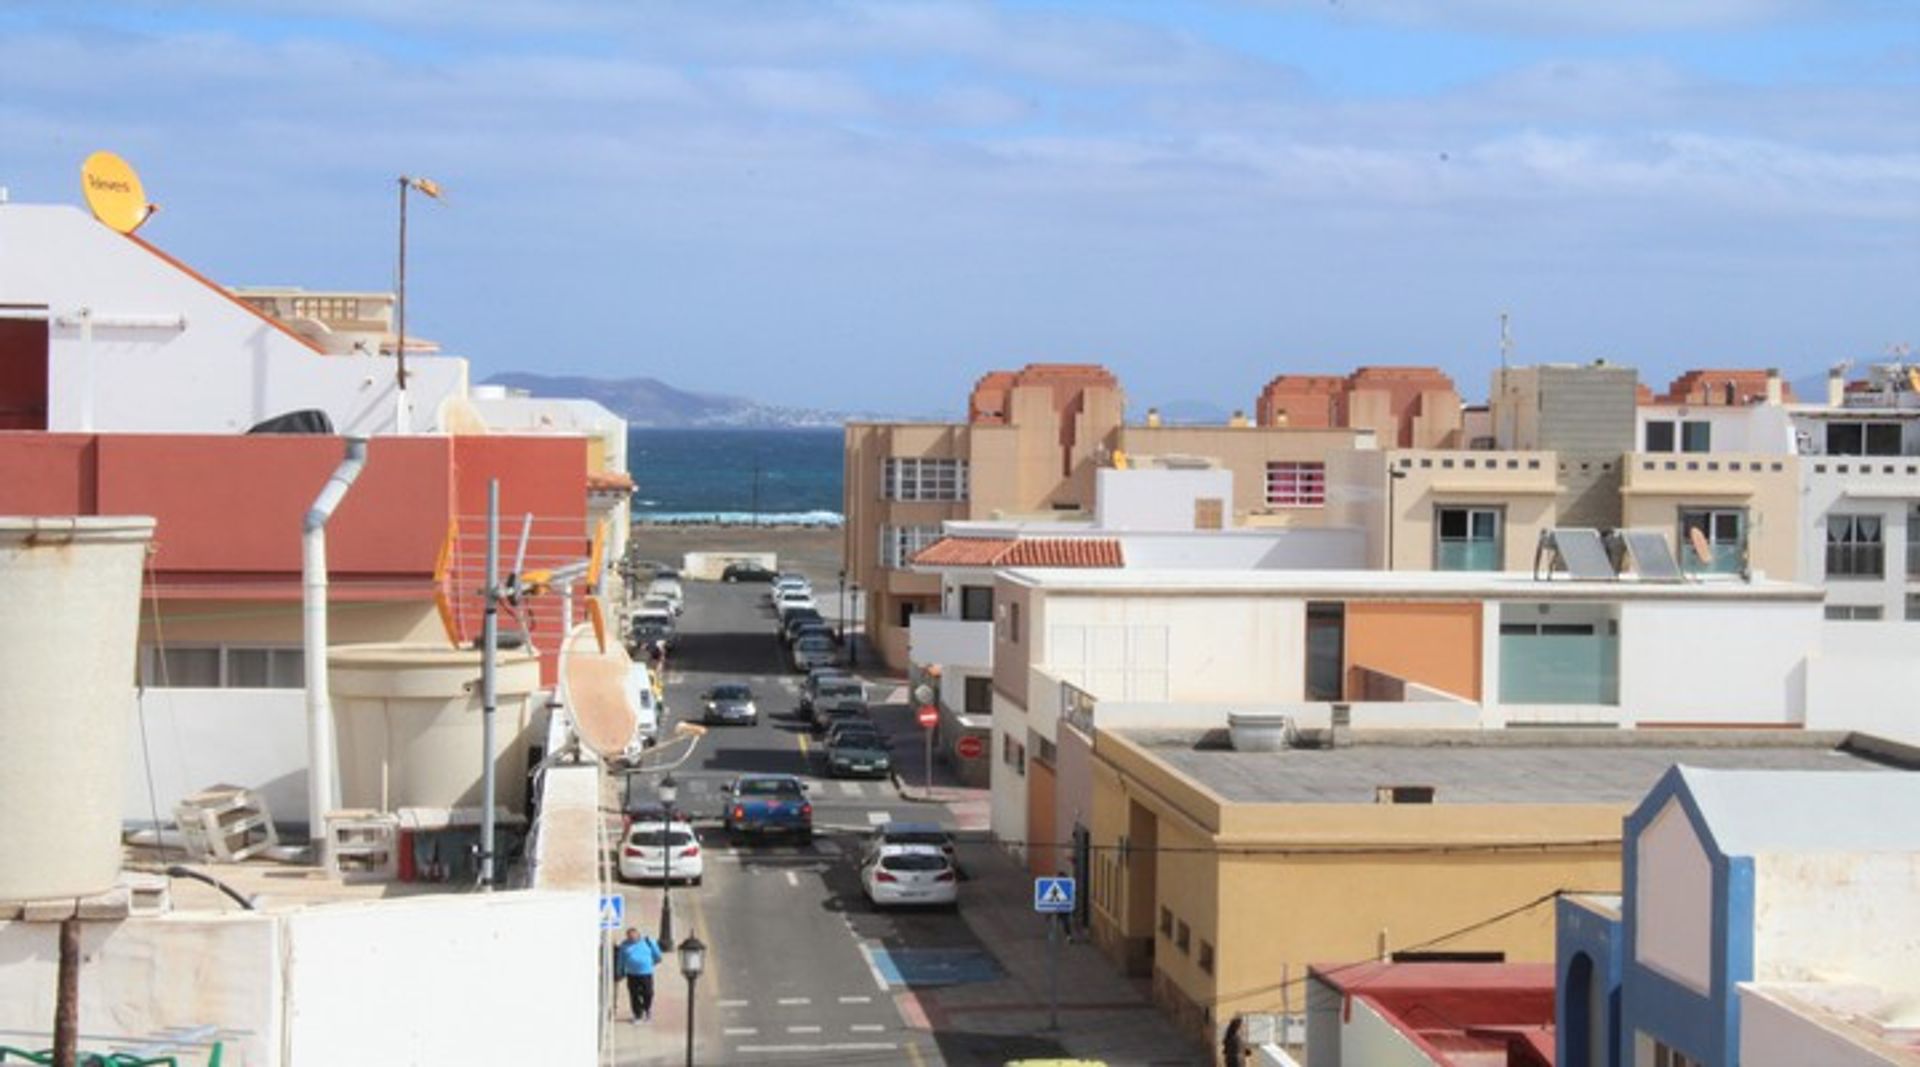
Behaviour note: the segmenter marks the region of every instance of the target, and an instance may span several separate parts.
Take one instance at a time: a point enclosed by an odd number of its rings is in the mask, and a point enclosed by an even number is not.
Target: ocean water
[[[839,430],[729,430],[633,429],[629,431],[629,467],[637,486],[632,507],[635,519],[659,522],[750,522],[837,525],[842,521],[843,433]]]

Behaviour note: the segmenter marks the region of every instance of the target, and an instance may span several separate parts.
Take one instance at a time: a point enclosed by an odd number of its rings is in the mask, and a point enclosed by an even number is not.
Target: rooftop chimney
[[[1228,425],[1231,427],[1242,428],[1247,427],[1249,423],[1245,415],[1243,410],[1235,410],[1229,420]]]
[[[1827,382],[1827,402],[1829,406],[1836,407],[1842,406],[1844,402],[1845,386],[1845,370],[1843,366],[1836,366],[1830,369]]]
[[[1775,368],[1769,368],[1765,388],[1765,404],[1772,406],[1779,406],[1783,403],[1784,391],[1783,382],[1779,370]]]
[[[1154,407],[1150,407],[1147,412],[1146,417],[1146,426],[1150,428],[1158,428],[1163,424],[1158,409]]]

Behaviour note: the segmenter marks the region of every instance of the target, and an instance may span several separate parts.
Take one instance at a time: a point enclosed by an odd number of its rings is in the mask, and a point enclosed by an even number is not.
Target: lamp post
[[[704,970],[706,946],[693,934],[678,946],[679,965],[688,985],[686,1047],[686,1067],[694,1067],[695,1013],[696,1000],[695,993],[696,982]]]
[[[406,334],[406,270],[408,193],[415,189],[436,200],[441,199],[441,189],[432,179],[402,175],[398,177],[399,195],[398,258],[396,276],[396,431],[403,434],[411,432],[405,356]]]
[[[852,612],[855,617],[855,632],[846,641],[849,666],[857,665],[857,648],[860,630],[863,629],[863,619],[859,618],[861,607],[859,584],[855,582],[850,586],[851,604]]]
[[[677,784],[670,772],[660,782],[658,792],[663,808],[661,834],[661,842],[663,866],[662,901],[658,935],[659,942],[664,945],[673,944],[671,899],[670,895],[672,855],[670,845],[670,831],[673,813],[673,805],[677,795]]]
[[[839,625],[839,639],[844,649],[846,645],[847,629],[847,613],[846,572],[842,568],[838,573]]]

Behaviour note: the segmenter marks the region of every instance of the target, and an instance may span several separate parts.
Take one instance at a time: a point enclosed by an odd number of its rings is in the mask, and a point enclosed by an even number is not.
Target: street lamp
[[[838,573],[839,625],[839,640],[844,648],[846,644],[847,630],[847,613],[846,572],[842,568]]]
[[[396,277],[396,431],[403,434],[411,432],[406,363],[406,287],[407,209],[409,192],[416,190],[435,200],[443,197],[439,185],[429,178],[401,175],[398,179],[399,203],[399,244]]]
[[[694,1067],[695,1010],[696,1001],[695,992],[696,982],[704,970],[706,946],[693,934],[678,946],[679,965],[688,985],[686,1051],[686,1067]]]
[[[661,844],[663,865],[662,900],[658,939],[661,944],[670,946],[673,942],[671,898],[670,898],[672,854],[670,844],[670,832],[673,814],[673,805],[677,795],[677,784],[670,772],[659,783],[658,791],[662,806]]]
[[[850,587],[852,613],[855,617],[855,633],[847,639],[846,644],[849,665],[857,665],[857,644],[859,637],[859,630],[863,628],[863,620],[860,616],[861,605],[860,600],[860,587],[856,581]]]

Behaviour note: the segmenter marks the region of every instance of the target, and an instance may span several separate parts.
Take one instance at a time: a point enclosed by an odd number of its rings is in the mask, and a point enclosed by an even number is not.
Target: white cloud
[[[1266,6],[1336,10],[1342,18],[1425,28],[1445,28],[1489,32],[1534,33],[1629,33],[1719,29],[1761,25],[1856,12],[1875,5],[1854,0],[1252,0]]]

